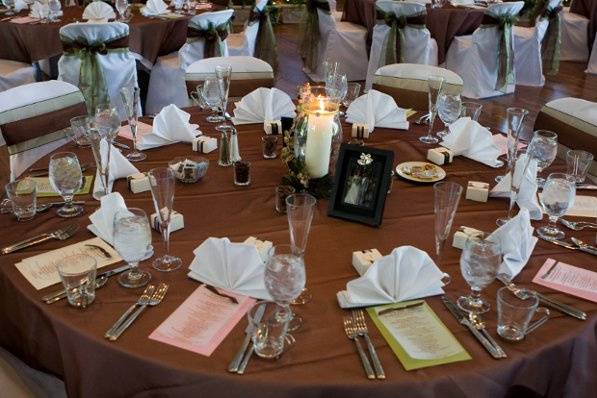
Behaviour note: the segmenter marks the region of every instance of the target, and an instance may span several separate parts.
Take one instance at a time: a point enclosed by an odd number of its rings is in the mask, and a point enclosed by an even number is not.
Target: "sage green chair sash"
[[[259,23],[259,28],[257,33],[255,49],[253,56],[262,60],[270,64],[276,74],[278,63],[277,44],[270,16],[271,7],[267,6],[261,11],[254,8],[251,12],[249,19],[249,24]]]
[[[378,15],[382,17],[387,25],[391,28],[386,38],[381,54],[379,67],[392,64],[405,62],[405,55],[403,49],[406,46],[405,27],[421,29],[426,29],[425,20],[426,14],[422,13],[407,17],[403,15],[397,16],[391,12],[385,13],[378,9]]]
[[[84,96],[87,108],[89,114],[94,114],[96,109],[99,104],[109,102],[109,97],[106,83],[101,66],[98,61],[97,56],[106,55],[112,53],[126,53],[129,51],[128,44],[129,34],[116,38],[108,42],[100,42],[88,43],[83,39],[72,40],[61,35],[61,41],[65,55],[78,57],[81,62],[79,76],[79,88]]]
[[[549,23],[543,39],[541,51],[543,68],[544,73],[554,75],[559,72],[561,39],[561,13],[563,7],[559,6],[552,9],[546,7],[542,14],[543,17],[548,19]]]
[[[303,34],[300,45],[300,53],[308,69],[315,71],[317,67],[317,53],[320,40],[318,13],[318,9],[331,13],[328,1],[326,0],[307,0],[306,5],[306,9],[301,26]]]
[[[215,25],[210,22],[207,29],[203,29],[195,25],[189,25],[187,31],[187,37],[192,38],[202,38],[204,41],[204,52],[203,57],[206,58],[225,56],[224,45],[224,41],[229,34],[230,24],[230,20],[220,25]]]
[[[506,93],[509,85],[515,84],[514,63],[512,39],[512,27],[519,18],[515,15],[511,15],[491,16],[486,14],[483,19],[481,28],[493,27],[497,25],[499,31],[498,54],[497,52],[498,62],[498,76],[495,88],[498,91]]]

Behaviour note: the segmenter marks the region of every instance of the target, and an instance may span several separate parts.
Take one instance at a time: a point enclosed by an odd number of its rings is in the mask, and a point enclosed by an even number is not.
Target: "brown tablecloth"
[[[44,24],[37,23],[33,24],[18,24],[7,21],[0,21],[0,59],[7,59],[29,63],[45,59],[62,54],[62,47],[59,37],[59,29],[66,24],[82,20],[83,7],[67,7],[63,8],[64,15],[60,22]],[[136,9],[129,24],[130,29],[129,44],[130,50],[139,54],[144,58],[153,63],[159,55],[164,55],[177,50],[185,43],[186,39],[188,21],[189,17],[182,17],[178,19],[147,18],[141,15]],[[24,11],[22,17],[28,14]]]
[[[591,51],[593,46],[594,41],[597,33],[597,1],[591,0],[573,0],[570,6],[570,12],[582,15],[586,17],[590,20],[588,28],[588,41],[589,51]]]
[[[471,34],[481,23],[484,14],[484,10],[471,8],[459,7],[454,7],[450,5],[446,5],[441,8],[427,8],[427,20],[426,24],[433,38],[437,41],[438,49],[438,64],[444,63],[446,53],[452,40],[455,36]],[[373,29],[376,23],[376,17],[375,0],[353,0],[346,2],[342,18],[342,20],[355,23],[366,27],[368,31],[368,42],[370,43]]]
[[[102,335],[139,294],[138,290],[123,289],[114,279],[98,292],[95,303],[83,312],[68,306],[65,300],[52,305],[43,304],[39,298],[56,286],[37,292],[12,265],[24,258],[94,236],[84,228],[89,222],[87,218],[99,205],[89,197],[84,216],[73,220],[83,227],[69,242],[54,241],[0,258],[0,344],[25,359],[29,364],[64,377],[70,397],[269,397],[434,397],[503,397],[509,392],[523,394],[527,387],[546,397],[592,397],[597,387],[597,336],[597,305],[535,285],[538,291],[588,312],[590,319],[583,322],[555,312],[547,323],[518,344],[499,340],[509,357],[496,362],[452,317],[436,296],[426,300],[471,355],[473,360],[406,372],[372,323],[370,333],[388,375],[387,381],[369,381],[365,378],[353,343],[346,338],[342,329],[342,312],[336,301],[336,293],[357,276],[351,265],[352,250],[375,248],[386,254],[399,245],[413,245],[432,253],[434,224],[432,187],[396,179],[388,197],[382,227],[375,228],[327,217],[327,201],[319,201],[306,253],[308,285],[313,294],[313,302],[295,309],[306,321],[303,329],[295,333],[296,345],[277,362],[253,358],[244,377],[227,373],[226,367],[241,343],[246,322],[242,320],[209,358],[148,339],[148,335],[170,315],[199,284],[185,276],[195,248],[207,237],[226,237],[240,242],[250,235],[284,244],[289,240],[286,217],[274,212],[274,189],[284,172],[280,160],[263,160],[261,152],[262,125],[239,126],[240,154],[252,163],[252,186],[243,188],[233,186],[233,169],[217,167],[215,153],[207,155],[212,163],[204,180],[197,184],[176,186],[175,209],[185,215],[185,229],[172,234],[172,251],[183,258],[184,268],[172,273],[160,273],[150,268],[154,282],[165,281],[171,285],[164,303],[147,310],[117,342],[109,343]],[[408,132],[376,129],[368,145],[394,150],[397,162],[424,159],[427,148],[416,140],[425,130],[416,126]],[[515,281],[527,286],[547,257],[595,270],[595,257],[539,241],[528,264]],[[492,231],[496,218],[505,214],[506,201],[495,199],[480,203],[462,199],[454,224]],[[73,222],[59,219],[51,212],[37,216],[34,222],[18,223],[10,216],[0,216],[1,245]],[[447,167],[448,179],[464,185],[470,180],[491,182],[499,171],[460,157]],[[454,279],[445,290],[453,299],[468,291],[458,267],[460,252],[448,244],[438,265]],[[190,144],[178,144],[146,151],[148,158],[137,166],[142,171],[165,164],[176,155],[191,154]],[[120,179],[113,187],[124,195],[128,205],[154,212],[149,192],[132,195]],[[205,133],[216,135],[213,126],[205,123],[203,115],[192,114]],[[495,336],[496,313],[494,308],[486,317],[490,333]],[[499,283],[495,282],[483,292],[493,304]],[[91,161],[90,150],[70,147],[85,161]],[[153,241],[158,256],[164,251],[159,235],[154,232]],[[587,231],[573,234],[592,242],[596,233]],[[149,269],[149,261],[141,265]]]

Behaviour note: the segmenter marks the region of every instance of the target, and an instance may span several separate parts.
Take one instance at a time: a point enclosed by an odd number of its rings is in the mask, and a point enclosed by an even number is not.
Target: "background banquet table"
[[[589,19],[588,34],[588,41],[589,51],[593,50],[592,49],[594,40],[596,36],[597,30],[597,2],[593,0],[573,0],[570,6],[570,12],[582,15]]]
[[[38,61],[62,54],[63,51],[59,36],[59,29],[66,24],[76,22],[82,22],[83,7],[74,6],[63,8],[64,15],[59,22],[43,24],[39,23],[33,23],[19,24],[8,21],[0,21],[0,37],[2,41],[0,48],[0,59],[6,59],[29,63]],[[185,43],[186,39],[189,16],[182,16],[176,19],[156,18],[149,18],[141,15],[136,8],[129,24],[130,29],[129,44],[130,50],[140,55],[153,64],[159,55],[164,55],[177,50]],[[28,12],[23,12],[18,16],[26,16]]]
[[[395,397],[397,393],[411,397],[448,396],[503,396],[508,392],[524,392],[525,386],[547,396],[592,396],[597,386],[595,353],[597,349],[597,304],[574,298],[533,284],[536,290],[588,312],[589,320],[582,322],[554,311],[548,323],[517,344],[500,341],[509,358],[494,361],[442,305],[438,296],[426,300],[471,355],[473,360],[406,372],[371,322],[370,332],[388,376],[386,381],[367,381],[352,342],[345,337],[342,327],[343,312],[336,303],[336,292],[345,288],[346,283],[357,276],[351,265],[351,251],[375,248],[386,254],[399,245],[412,245],[432,253],[434,246],[432,185],[419,185],[396,179],[387,199],[382,227],[375,228],[327,217],[327,200],[319,201],[306,253],[308,285],[313,294],[313,302],[295,308],[307,322],[295,335],[297,343],[276,362],[253,358],[244,376],[230,375],[225,369],[241,343],[246,322],[242,320],[209,358],[148,339],[148,335],[170,315],[199,284],[186,277],[186,269],[193,257],[192,251],[207,237],[228,237],[234,242],[253,236],[276,243],[288,243],[287,218],[274,212],[274,189],[285,171],[280,160],[264,160],[261,155],[262,125],[239,126],[241,156],[252,163],[252,186],[245,188],[233,186],[233,169],[217,167],[217,153],[208,154],[211,165],[203,181],[190,185],[177,184],[174,208],[185,216],[185,229],[172,234],[172,251],[183,258],[183,269],[168,274],[151,270],[154,282],[164,281],[171,285],[163,304],[147,310],[117,342],[109,342],[102,337],[118,316],[136,300],[141,291],[121,288],[114,279],[98,292],[94,304],[84,311],[69,307],[65,301],[46,306],[39,298],[55,286],[37,292],[12,265],[21,259],[94,236],[84,228],[99,203],[86,196],[85,215],[74,220],[83,228],[68,242],[56,241],[0,257],[0,344],[31,364],[64,378],[70,396],[96,397],[197,396],[239,397]],[[416,139],[425,132],[419,126],[407,131],[376,129],[367,145],[393,150],[396,162],[424,159],[427,148]],[[548,258],[595,270],[595,257],[539,241],[528,264],[515,281],[526,286]],[[487,204],[462,199],[454,224],[492,231],[496,218],[505,214],[506,201],[491,198]],[[68,224],[51,213],[39,214],[33,222],[19,223],[9,216],[0,217],[1,245]],[[471,180],[491,182],[499,171],[460,157],[446,167],[449,180],[465,185]],[[438,265],[454,279],[445,291],[453,299],[467,290],[458,267],[460,252],[448,244]],[[190,144],[182,143],[146,151],[148,159],[137,166],[142,172],[165,164],[175,156],[191,154]],[[150,193],[130,194],[123,179],[113,185],[125,198],[127,205],[153,212]],[[204,114],[193,108],[192,121],[200,124],[204,132],[215,136],[215,129],[204,121]],[[93,162],[90,150],[67,146],[85,162]],[[499,285],[496,281],[485,292],[495,309],[495,294]],[[491,333],[495,336],[496,311],[485,316]],[[154,232],[153,241],[159,255],[164,250],[159,235]],[[594,232],[580,232],[575,235],[592,242],[595,238]],[[48,165],[46,158],[37,165]],[[149,261],[141,265],[149,269]]]
[[[446,53],[452,40],[455,36],[472,34],[475,29],[481,25],[484,13],[484,9],[461,7],[457,7],[447,4],[440,8],[435,8],[427,7],[427,11],[426,24],[433,38],[437,41],[438,49],[438,64],[444,63]],[[367,28],[368,32],[368,42],[370,43],[372,35],[373,29],[376,23],[376,15],[375,0],[352,0],[345,3],[342,20],[358,24]]]

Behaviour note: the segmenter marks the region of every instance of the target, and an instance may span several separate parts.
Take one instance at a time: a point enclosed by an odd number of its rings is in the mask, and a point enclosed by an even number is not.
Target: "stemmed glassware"
[[[461,110],[460,117],[469,117],[476,122],[480,116],[483,107],[482,104],[474,102],[463,101],[461,104]]]
[[[109,167],[109,163],[102,158],[101,141],[104,138],[101,132],[95,127],[91,127],[86,131],[85,135],[92,151],[102,187],[102,189],[93,193],[93,197],[98,200],[109,192],[109,183],[108,179]],[[108,147],[108,157],[110,149],[112,148]]]
[[[102,183],[105,191],[98,192],[94,192],[94,197],[97,199],[109,193],[109,170],[112,145],[120,127],[120,117],[118,111],[109,104],[100,104],[96,110],[94,122],[94,129],[90,129],[90,141],[98,169],[102,178]],[[108,143],[105,159],[101,150],[100,140],[103,139]],[[98,136],[92,131],[97,129]]]
[[[342,99],[342,104],[346,109],[359,97],[361,88],[361,83],[352,82],[347,84],[347,92],[343,100]]]
[[[585,181],[588,170],[592,163],[594,158],[593,154],[582,150],[569,150],[566,155],[567,169],[567,174],[574,178],[576,184],[581,184]]]
[[[419,138],[420,141],[426,144],[434,144],[438,143],[439,139],[432,134],[435,121],[437,114],[437,104],[438,98],[442,92],[444,80],[443,76],[432,75],[428,77],[428,90],[429,112],[429,127],[428,134]]]
[[[464,311],[475,314],[481,314],[489,311],[490,305],[485,299],[481,297],[481,291],[494,281],[499,267],[502,261],[502,255],[500,245],[485,238],[481,237],[467,240],[461,255],[460,262],[461,274],[471,289],[470,296],[460,296],[457,301],[458,306]]]
[[[527,109],[511,107],[506,109],[507,117],[506,121],[507,125],[507,172],[513,172],[514,166],[516,162],[516,157],[521,129],[524,118],[528,115]],[[501,181],[502,176],[498,176],[495,180],[497,182]]]
[[[438,98],[437,108],[440,119],[444,124],[445,128],[441,131],[437,133],[437,136],[442,137],[446,136],[449,132],[449,128],[450,124],[454,123],[459,119],[461,112],[461,100],[460,95],[455,95],[444,93],[442,93]]]
[[[227,106],[231,79],[232,67],[229,65],[218,65],[215,70],[217,81],[218,79],[220,102],[220,106],[222,111],[223,123],[217,126],[216,129],[219,130],[226,127],[230,127],[227,123],[229,117],[227,113]]]
[[[537,231],[540,237],[550,240],[561,239],[565,238],[565,233],[557,227],[558,218],[564,215],[571,208],[574,203],[576,191],[576,182],[572,176],[562,173],[553,173],[549,175],[544,184],[542,194],[539,196],[541,205],[544,211],[549,217],[549,225],[541,227]]]
[[[212,110],[216,110],[221,103],[220,90],[218,79],[213,77],[205,80],[202,85],[201,96],[205,104]],[[207,121],[211,123],[216,123],[225,122],[225,117],[217,114],[209,115],[206,118]]]
[[[450,232],[455,215],[463,190],[462,186],[453,182],[439,182],[434,184],[434,202],[435,224],[435,244],[436,254],[439,259],[444,244]]]
[[[325,84],[325,91],[327,96],[335,100],[340,103],[342,103],[347,94],[348,90],[348,83],[346,75],[337,73],[329,76]],[[339,112],[339,116],[343,116],[343,112]]]
[[[151,232],[148,220],[146,214],[143,210],[136,208],[121,209],[115,214],[113,223],[114,237],[114,247],[122,258],[129,264],[130,270],[126,273],[121,274],[117,281],[123,286],[129,288],[137,288],[145,285],[151,280],[151,273],[139,270],[138,266],[139,262],[145,258],[150,250],[151,240]]]
[[[65,202],[65,205],[57,210],[58,216],[66,218],[76,217],[83,213],[83,207],[72,203],[74,195],[80,190],[83,183],[83,177],[78,158],[74,153],[66,152],[55,153],[50,159],[49,166],[49,180],[53,189],[61,195]]]
[[[2,0],[2,5],[3,3],[7,10],[5,11],[4,15],[8,16],[12,16],[16,14],[15,13],[12,9],[13,8],[15,4],[15,0]]]
[[[324,82],[327,86],[328,81],[334,76],[338,73],[339,68],[339,64],[337,61],[333,61],[329,59],[327,59],[323,64],[324,76]]]
[[[49,0],[48,3],[50,13],[49,14],[49,18],[51,22],[58,22],[59,20],[59,14],[62,8],[60,0]]]
[[[545,130],[538,130],[533,133],[532,144],[533,142],[533,155],[537,160],[538,174],[542,172],[545,168],[549,167],[556,158],[558,145],[558,137],[556,133]],[[543,186],[545,179],[537,176],[537,182],[539,186]]]
[[[126,13],[128,9],[128,1],[126,0],[116,0],[115,3],[115,7],[118,12],[119,16],[119,21],[123,22],[127,20],[126,15]]]
[[[131,86],[121,88],[120,92],[126,113],[133,140],[133,150],[126,155],[127,159],[132,162],[137,162],[146,159],[146,155],[137,149],[137,140],[138,114],[140,103],[140,89],[137,87]]]
[[[166,253],[161,257],[154,259],[153,266],[156,270],[167,272],[176,270],[181,266],[182,262],[180,258],[175,256],[170,255],[170,224],[173,208],[175,185],[175,177],[173,171],[168,167],[160,167],[149,170],[148,175],[153,202],[156,211],[156,215],[165,244],[166,248]]]

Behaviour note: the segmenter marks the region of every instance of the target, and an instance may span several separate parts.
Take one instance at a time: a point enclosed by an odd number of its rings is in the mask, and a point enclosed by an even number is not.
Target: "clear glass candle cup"
[[[522,289],[516,294],[512,293],[507,287],[503,287],[498,290],[497,297],[497,312],[498,316],[497,327],[497,333],[504,339],[510,341],[520,341],[528,334],[540,326],[548,320],[550,313],[548,309],[542,307],[538,307],[539,300],[535,292],[527,289]],[[539,313],[543,314],[539,319],[531,323],[532,318]]]
[[[277,212],[282,214],[286,214],[287,210],[286,203],[286,198],[291,195],[295,193],[295,188],[289,185],[280,185],[275,188],[275,208]]]
[[[251,184],[251,162],[241,160],[241,161],[234,162],[234,184],[238,186],[247,186]]]
[[[35,217],[37,206],[37,201],[36,182],[30,178],[25,178],[6,184],[5,189],[8,198],[12,205],[12,211],[18,221],[29,221]]]
[[[262,146],[263,158],[268,159],[275,159],[278,155],[277,148],[278,136],[274,135],[266,135],[262,137]]]
[[[96,270],[97,264],[95,259],[89,255],[79,254],[75,254],[58,260],[55,265],[66,292],[68,303],[75,307],[84,309],[93,302],[95,298],[96,278]]]
[[[577,184],[581,184],[585,181],[587,173],[594,159],[594,155],[588,152],[580,150],[569,150],[566,155],[567,169],[567,174],[571,176]]]

